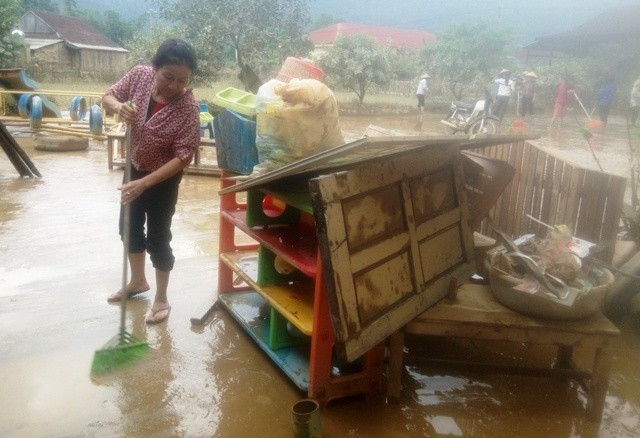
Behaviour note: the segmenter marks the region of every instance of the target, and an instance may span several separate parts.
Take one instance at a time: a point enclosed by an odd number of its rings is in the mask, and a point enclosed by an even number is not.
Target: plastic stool
[[[209,138],[214,138],[213,125],[213,121],[214,117],[210,114],[208,108],[208,104],[204,103],[199,103],[200,111],[200,127],[201,137],[203,137],[206,129],[209,133]]]

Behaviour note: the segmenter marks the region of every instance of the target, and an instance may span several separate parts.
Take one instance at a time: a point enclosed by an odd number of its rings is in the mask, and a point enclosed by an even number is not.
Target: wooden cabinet
[[[473,243],[458,144],[451,139],[368,139],[330,151],[316,158],[239,184],[223,172],[221,193],[219,299],[232,316],[292,381],[310,397],[323,401],[360,393],[369,394],[378,391],[383,377],[383,342],[390,335],[446,295],[452,286],[467,279],[473,272]]]

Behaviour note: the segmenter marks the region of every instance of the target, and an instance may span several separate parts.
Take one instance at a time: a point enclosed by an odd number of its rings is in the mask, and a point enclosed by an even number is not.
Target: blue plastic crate
[[[215,118],[213,122],[216,142],[217,159],[219,168],[237,173],[248,174],[252,172],[254,165],[258,164],[258,156],[255,144],[256,136],[256,122],[237,113],[227,109]]]

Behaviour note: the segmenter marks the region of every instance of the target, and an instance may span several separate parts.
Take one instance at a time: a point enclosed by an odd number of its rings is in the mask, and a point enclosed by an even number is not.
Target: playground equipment
[[[81,92],[81,97],[76,91],[44,90],[21,69],[11,69],[7,70],[0,70],[0,86],[9,87],[0,91],[0,120],[19,123],[28,119],[32,130],[46,131],[77,136],[85,136],[103,140],[107,137],[103,135],[104,129],[104,113],[102,109],[96,102],[101,99],[103,93],[95,92]],[[69,118],[64,118],[59,108],[46,96],[72,96],[69,108]],[[7,115],[5,94],[16,96],[19,117]],[[60,126],[74,124],[74,127]],[[89,115],[89,121],[85,121],[87,114]]]

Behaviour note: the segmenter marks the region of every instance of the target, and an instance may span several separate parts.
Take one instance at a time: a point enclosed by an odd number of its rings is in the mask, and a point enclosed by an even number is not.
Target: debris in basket
[[[587,257],[590,253],[592,247],[596,246],[596,244],[576,237],[572,235],[570,229],[564,224],[552,226],[541,221],[528,214],[526,216],[530,219],[544,226],[550,230],[550,234],[554,235],[563,241],[570,252],[581,258]]]
[[[563,225],[552,227],[545,224],[550,230],[546,237],[539,238],[532,234],[525,235],[513,241],[513,245],[507,245],[506,249],[500,248],[491,259],[493,268],[502,274],[522,280],[514,289],[531,294],[547,295],[567,306],[571,306],[577,297],[595,285],[588,274],[589,269],[583,269],[582,258],[576,254],[588,254],[590,249],[594,244],[572,236],[567,226]],[[532,266],[544,275],[532,275]]]

